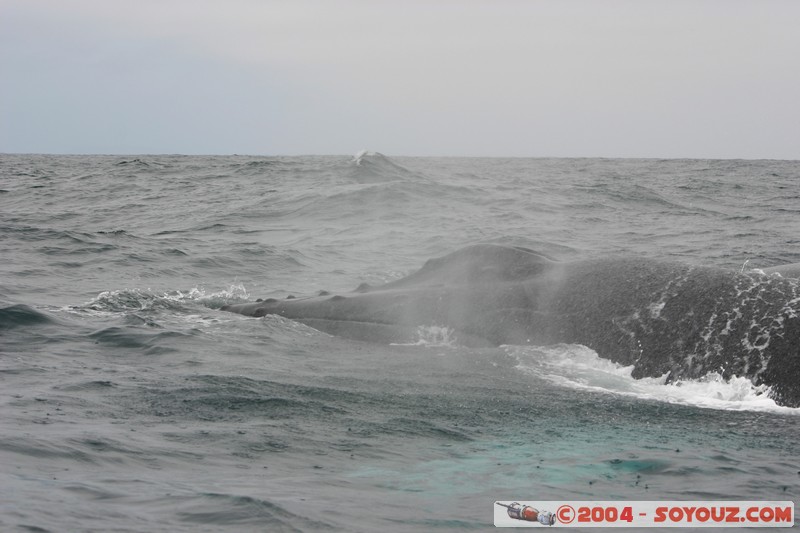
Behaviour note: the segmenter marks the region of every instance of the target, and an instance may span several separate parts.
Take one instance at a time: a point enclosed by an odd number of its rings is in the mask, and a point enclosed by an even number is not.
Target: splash
[[[581,345],[560,344],[546,347],[514,346],[504,346],[505,350],[518,361],[517,367],[521,372],[542,378],[558,385],[577,389],[635,397],[641,399],[713,409],[739,411],[755,411],[800,414],[800,408],[791,408],[777,405],[769,396],[771,390],[766,386],[753,384],[749,379],[735,376],[727,380],[719,372],[711,372],[701,378],[666,383],[666,375],[655,378],[634,379],[630,376],[634,366],[623,366],[606,359],[601,359],[593,350]]]
[[[240,283],[229,285],[230,288],[208,293],[205,289],[196,287],[191,289],[186,293],[179,291],[172,295],[165,295],[165,297],[174,298],[179,301],[191,300],[202,304],[207,307],[215,309],[227,304],[245,302],[249,300],[250,296],[244,285]]]
[[[443,326],[430,325],[428,326],[418,326],[416,330],[417,341],[409,343],[392,343],[392,345],[401,346],[447,347],[454,348],[458,346],[455,332],[450,328]]]
[[[185,292],[180,290],[158,293],[149,289],[129,288],[102,292],[98,296],[87,302],[78,309],[100,313],[116,313],[134,311],[167,310],[177,311],[184,307],[185,303],[194,302],[199,303],[205,307],[218,308],[225,304],[236,303],[249,300],[249,295],[243,284],[233,284],[227,289],[209,293],[204,288],[194,287]]]

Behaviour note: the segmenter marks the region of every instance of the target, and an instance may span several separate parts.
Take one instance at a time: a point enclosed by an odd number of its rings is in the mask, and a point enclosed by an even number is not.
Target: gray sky
[[[393,155],[769,158],[800,159],[800,2],[793,0],[632,0],[628,1],[516,0],[455,1],[249,0],[0,0],[0,152],[88,153],[351,154],[363,148]]]

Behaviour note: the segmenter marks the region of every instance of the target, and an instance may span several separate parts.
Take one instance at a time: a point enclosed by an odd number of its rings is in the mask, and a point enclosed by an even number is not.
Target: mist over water
[[[601,359],[582,345],[467,348],[434,323],[420,329],[418,343],[379,345],[336,338],[282,317],[246,318],[219,310],[222,305],[262,298],[349,292],[364,281],[375,286],[415,272],[426,260],[481,241],[529,247],[557,260],[632,255],[738,270],[800,262],[800,163],[792,161],[400,158],[362,152],[355,157],[0,156],[0,529],[12,531],[241,531],[294,530],[391,531],[483,529],[491,525],[494,501],[508,499],[721,499],[796,500],[800,478],[795,440],[800,426],[797,410],[779,407],[749,382],[714,377],[668,385],[658,379],[632,380],[630,370]]]

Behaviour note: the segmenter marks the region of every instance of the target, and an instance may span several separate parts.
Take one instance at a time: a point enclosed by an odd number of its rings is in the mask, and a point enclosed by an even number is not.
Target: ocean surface
[[[796,500],[800,491],[800,410],[778,406],[746,379],[707,378],[668,386],[660,379],[632,380],[629,371],[578,345],[463,348],[432,324],[410,345],[380,345],[337,338],[281,317],[249,318],[219,310],[222,305],[256,299],[352,290],[361,283],[380,284],[413,272],[428,259],[476,242],[524,245],[558,259],[634,255],[740,270],[800,262],[800,161],[416,158],[361,153],[356,156],[262,157],[0,155],[0,530],[45,532],[356,531],[454,531],[490,529],[496,500]]]

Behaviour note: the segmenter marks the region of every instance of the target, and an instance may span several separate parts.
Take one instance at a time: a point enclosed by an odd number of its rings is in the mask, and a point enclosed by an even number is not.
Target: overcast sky
[[[301,154],[352,154],[362,149],[397,155],[769,158],[800,159],[800,0],[598,0],[372,1],[238,0],[0,0],[0,152],[74,153]]]

